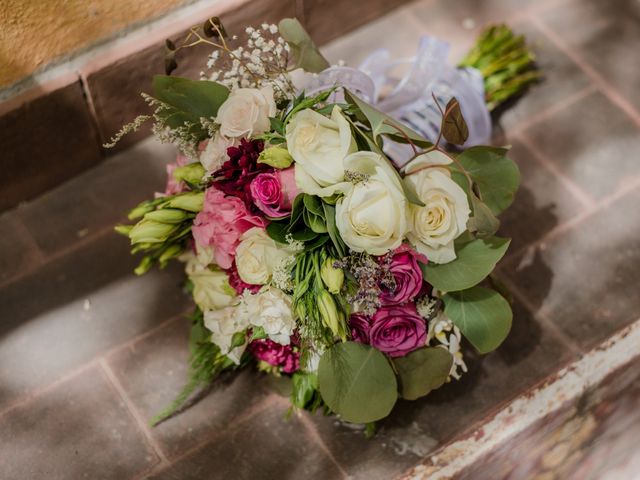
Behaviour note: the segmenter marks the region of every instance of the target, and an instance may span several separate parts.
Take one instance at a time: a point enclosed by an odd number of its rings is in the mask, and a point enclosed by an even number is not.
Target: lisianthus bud
[[[117,225],[113,228],[117,233],[128,236],[133,227],[132,225]]]
[[[134,220],[143,217],[145,214],[154,210],[154,205],[148,202],[143,202],[129,212],[128,217],[129,220]]]
[[[334,335],[339,335],[341,318],[332,295],[326,290],[322,289],[319,293],[317,299],[318,308],[322,319],[326,326],[332,331]]]
[[[335,259],[329,257],[324,262],[321,268],[321,277],[323,282],[330,292],[334,294],[338,294],[343,286],[344,280],[344,273],[342,269],[338,268],[334,268]]]
[[[289,167],[292,163],[293,159],[286,148],[275,146],[267,148],[261,152],[257,161],[278,169],[284,169]]]
[[[137,275],[142,275],[148,271],[152,266],[153,265],[153,261],[152,257],[149,256],[145,256],[141,261],[138,266],[134,269],[134,273]]]
[[[206,172],[205,168],[198,162],[179,167],[178,167],[173,170],[173,176],[176,182],[184,181],[184,182],[195,185],[199,184]]]
[[[128,234],[132,244],[141,243],[161,243],[165,241],[170,234],[174,232],[178,225],[173,224],[163,223],[151,220],[144,219],[136,224]]]
[[[195,212],[196,213],[201,211],[203,206],[204,198],[204,192],[187,192],[189,193],[184,193],[173,198],[169,201],[168,207],[177,208],[191,212]]]
[[[147,220],[150,220],[163,223],[176,224],[181,222],[188,218],[188,214],[184,210],[167,208],[154,211],[148,213],[143,217]]]
[[[177,244],[173,244],[166,249],[160,256],[158,260],[161,266],[162,267],[166,266],[167,262],[171,259],[176,257],[182,253],[183,249],[184,248]]]

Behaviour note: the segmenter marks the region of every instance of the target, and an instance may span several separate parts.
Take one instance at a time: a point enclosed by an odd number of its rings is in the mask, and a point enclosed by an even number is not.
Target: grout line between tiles
[[[103,352],[82,365],[63,374],[43,387],[37,388],[26,394],[21,396],[3,408],[0,408],[0,417],[13,410],[35,399],[48,391],[98,365],[99,361],[103,358],[108,362],[108,357],[121,350],[132,346],[142,340],[152,335],[173,322],[178,320],[186,315],[187,311],[174,316],[164,321],[158,325],[142,333],[137,335],[123,343],[115,346]]]
[[[536,114],[528,116],[526,119],[519,122],[511,128],[509,128],[508,135],[517,135],[529,128],[538,124],[569,107],[586,97],[598,91],[598,87],[593,83],[590,83],[589,85],[568,96]]]
[[[520,132],[512,135],[515,139],[520,141],[532,154],[535,159],[545,168],[555,176],[560,182],[582,205],[587,210],[595,208],[596,203],[592,197],[579,186],[569,177],[550,159],[543,153],[525,132]]]
[[[133,418],[139,430],[145,438],[148,444],[152,449],[161,462],[154,467],[164,466],[168,466],[170,463],[164,452],[159,444],[153,436],[146,421],[137,409],[114,372],[104,358],[99,358],[98,363],[112,389],[116,392]]]
[[[316,427],[309,419],[305,412],[297,412],[296,418],[300,421],[310,437],[333,463],[346,480],[350,478],[348,474],[337,460],[322,438],[319,434]],[[287,400],[281,399],[283,403]]]
[[[581,69],[597,86],[600,92],[627,114],[627,115],[640,129],[640,114],[620,93],[615,87],[611,84],[578,53],[563,40],[541,20],[535,16],[531,16],[530,20],[534,26],[544,34],[549,40]]]
[[[225,434],[232,433],[237,430],[247,422],[274,404],[278,403],[276,394],[269,394],[260,402],[250,407],[242,414],[233,420],[233,423],[221,431],[216,431],[180,454],[173,458],[169,465],[158,465],[146,472],[141,476],[135,478],[134,480],[146,478],[151,474],[157,474],[195,453],[209,444],[219,439]]]
[[[70,371],[43,387],[37,388],[26,394],[21,396],[4,407],[0,411],[0,418],[15,409],[35,399],[71,379],[97,366],[97,360],[93,359],[87,363]]]
[[[579,358],[584,353],[580,347],[566,334],[542,311],[536,309],[529,299],[519,287],[506,276],[497,271],[496,276],[507,285],[508,289],[535,319],[539,321],[549,332],[552,335],[567,347],[574,354]]]
[[[556,226],[539,239],[523,246],[509,255],[508,262],[531,249],[539,248],[546,243],[570,230],[619,199],[636,190],[640,189],[640,177],[634,181],[628,183],[620,188],[616,191],[600,200],[594,207],[583,211],[571,219]]]
[[[41,251],[42,262],[39,264],[23,270],[18,274],[5,280],[0,283],[0,289],[19,281],[30,275],[46,265],[74,252],[79,249],[99,240],[108,235],[114,232],[113,227],[115,225],[110,225],[98,230],[94,233],[78,239],[69,246],[46,256]]]

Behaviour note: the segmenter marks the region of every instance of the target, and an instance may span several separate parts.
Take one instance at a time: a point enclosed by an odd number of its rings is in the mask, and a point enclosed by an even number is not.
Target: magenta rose
[[[249,345],[248,348],[255,358],[274,366],[280,367],[284,373],[291,374],[299,369],[299,354],[292,349],[291,345],[282,345],[269,339],[265,339],[252,341]]]
[[[231,268],[237,247],[240,241],[240,236],[246,231],[255,226],[264,228],[265,224],[263,219],[256,215],[250,214],[242,200],[236,197],[226,195],[221,191],[210,187],[206,192],[202,211],[196,216],[192,230],[197,248],[212,247],[216,264],[225,270]]]
[[[273,172],[263,173],[258,174],[252,181],[250,185],[250,190],[255,206],[268,217],[279,218],[289,215],[291,211],[293,200],[299,192],[295,182],[294,173],[294,167],[283,170],[277,170]]]
[[[370,345],[392,357],[401,357],[414,350],[425,346],[426,340],[426,325],[424,320],[417,312],[415,304],[403,304],[405,305],[385,306],[380,308],[371,319],[371,328],[369,333]]]
[[[351,335],[352,340],[358,343],[369,344],[369,334],[371,326],[370,322],[370,318],[363,314],[357,313],[351,315],[349,319],[349,324]]]
[[[418,253],[410,247],[404,244],[391,253],[390,261],[387,267],[393,278],[393,285],[380,285],[381,290],[380,299],[382,305],[394,305],[406,303],[412,301],[421,291],[423,284],[423,276],[419,265],[418,260],[426,264],[427,260],[425,256]]]

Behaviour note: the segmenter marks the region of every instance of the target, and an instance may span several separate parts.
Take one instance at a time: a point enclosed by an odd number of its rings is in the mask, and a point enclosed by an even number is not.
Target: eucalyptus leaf
[[[439,290],[446,292],[465,290],[479,283],[491,273],[497,263],[505,254],[510,243],[510,239],[495,237],[477,239],[460,246],[456,250],[457,258],[451,262],[444,264],[437,264],[430,262],[426,265],[421,265],[424,274],[425,280]]]
[[[325,59],[304,28],[296,18],[286,18],[281,20],[278,27],[280,34],[289,45],[296,62],[295,67],[304,69],[306,72],[318,73],[330,66],[329,62]]]
[[[464,151],[456,158],[469,174],[481,193],[483,201],[496,216],[510,206],[520,183],[520,173],[517,165],[506,156],[508,149],[482,146],[475,146]]]
[[[502,343],[509,333],[512,322],[512,313],[509,303],[497,292],[487,288],[477,286],[466,290],[446,294],[443,298],[445,305],[445,313],[460,330],[463,334],[480,353],[487,353],[494,350]]]
[[[431,147],[432,143],[408,127],[400,123],[392,117],[380,111],[355,95],[351,92],[345,89],[345,99],[351,104],[358,108],[366,118],[371,129],[373,138],[376,143],[379,135],[392,135],[396,141],[407,143],[406,136],[416,145],[425,148]],[[400,129],[404,135],[399,134]]]
[[[342,342],[337,344],[325,351],[320,360],[318,370],[318,377],[319,389],[323,399],[330,409],[341,416],[343,420],[355,423],[368,423],[384,418],[390,413],[397,399],[397,384],[395,375],[389,362],[384,355],[373,347],[353,342]]]
[[[438,388],[444,384],[449,375],[453,361],[453,357],[446,349],[437,347],[426,347],[414,351],[403,357],[394,358],[393,362],[399,377],[401,397],[410,400],[414,400],[426,395],[431,391]]]
[[[184,127],[185,122],[193,125],[192,132],[200,138],[206,138],[208,132],[200,125],[200,118],[215,118],[219,108],[229,95],[228,88],[216,82],[199,80],[192,80],[186,78],[157,75],[153,77],[152,86],[155,98],[168,105],[168,110],[161,111],[159,115],[168,126],[172,128]]]
[[[496,233],[500,225],[500,221],[493,213],[489,207],[485,203],[478,199],[475,193],[471,193],[469,197],[472,203],[473,215],[469,220],[466,227],[471,231],[476,233],[480,238],[489,237]]]
[[[462,113],[458,100],[453,96],[448,103],[445,110],[445,115],[442,122],[442,133],[445,139],[451,144],[460,145],[464,144],[469,135],[468,127]]]

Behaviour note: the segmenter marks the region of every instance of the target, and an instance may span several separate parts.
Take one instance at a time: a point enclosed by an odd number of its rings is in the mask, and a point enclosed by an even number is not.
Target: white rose
[[[253,227],[242,234],[240,242],[236,250],[236,254],[235,258],[237,270],[240,277],[246,283],[257,285],[263,285],[269,282],[275,269],[283,260],[292,254],[285,246],[280,246],[272,239],[267,235],[266,231],[258,227]]]
[[[444,165],[452,161],[440,152],[429,152],[409,164],[405,169],[407,174],[404,179],[416,192],[418,196],[425,206],[409,205],[409,212],[410,231],[406,235],[419,252],[427,256],[428,260],[439,264],[448,263],[456,258],[454,246],[454,240],[466,231],[466,227],[470,212],[467,196],[463,189],[452,180],[448,170],[432,165]]]
[[[344,196],[336,203],[336,225],[346,245],[356,252],[364,251],[373,255],[381,255],[400,246],[407,230],[406,207],[406,199],[398,176],[386,159],[374,152],[358,152],[350,155],[344,160],[345,169],[364,178],[360,182],[350,185]]]
[[[296,182],[299,188],[305,193],[326,196],[332,195],[335,191],[332,187],[344,181],[344,169],[343,160],[350,153],[356,151],[356,145],[351,133],[350,125],[341,112],[341,108],[334,106],[330,119],[310,109],[303,110],[296,114],[287,125],[286,130],[287,147],[296,163]]]
[[[249,137],[263,133],[271,128],[269,118],[276,114],[276,107],[272,87],[268,86],[260,89],[248,88],[239,88],[232,90],[227,99],[219,108],[216,120],[220,125],[220,133],[225,136],[231,138]]]
[[[237,364],[239,365],[242,354],[246,348],[247,342],[240,346],[235,347],[231,349],[234,334],[245,330],[249,325],[248,318],[242,306],[229,306],[224,308],[215,310],[206,310],[204,313],[204,323],[206,328],[212,332],[211,341],[219,347],[222,353],[226,355]]]
[[[227,274],[223,271],[204,267],[200,264],[198,259],[194,256],[187,264],[186,269],[187,274],[193,285],[193,298],[198,307],[204,311],[222,308],[237,303],[236,294],[235,290],[230,286]]]
[[[245,295],[244,299],[246,306],[247,315],[252,325],[262,327],[270,339],[283,345],[290,345],[290,338],[295,328],[295,323],[292,311],[291,298],[278,289],[271,287],[262,290],[254,295]]]
[[[209,140],[205,148],[201,153],[199,158],[201,163],[208,173],[212,173],[219,169],[224,162],[228,160],[227,150],[229,147],[237,145],[237,139],[224,137],[220,132],[216,132],[214,138]]]

